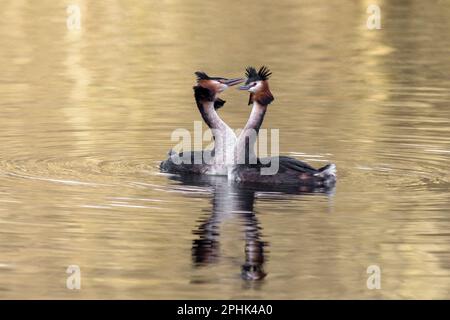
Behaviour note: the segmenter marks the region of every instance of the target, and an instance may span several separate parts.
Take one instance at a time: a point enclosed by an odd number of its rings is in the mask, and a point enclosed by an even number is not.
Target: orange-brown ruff
[[[233,152],[236,139],[235,134],[217,114],[216,110],[224,105],[225,101],[220,99],[218,95],[229,87],[241,83],[244,79],[239,78],[229,79],[218,77],[210,77],[203,72],[196,72],[197,80],[197,85],[193,87],[194,91],[194,95],[198,109],[204,121],[213,132],[215,145],[213,151],[198,151],[192,152],[186,151],[179,154],[171,151],[168,159],[161,163],[160,169],[165,172],[184,174],[197,174],[224,175],[228,174],[227,154],[230,148]],[[205,157],[210,160],[207,163]]]

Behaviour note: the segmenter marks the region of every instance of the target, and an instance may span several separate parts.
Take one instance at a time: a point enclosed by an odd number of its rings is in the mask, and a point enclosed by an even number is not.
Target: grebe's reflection
[[[217,262],[220,257],[220,227],[222,223],[230,217],[241,219],[244,229],[243,233],[245,242],[244,250],[245,254],[245,260],[241,266],[241,275],[244,280],[262,280],[266,275],[264,268],[264,264],[267,259],[265,252],[265,248],[269,244],[261,240],[262,236],[260,224],[258,220],[254,209],[255,195],[256,192],[279,192],[289,194],[322,193],[332,194],[335,189],[317,188],[307,186],[297,187],[273,188],[265,186],[263,187],[255,185],[241,185],[227,181],[226,177],[214,176],[174,176],[170,178],[178,181],[185,185],[212,188],[212,211],[207,216],[193,232],[198,238],[193,241],[192,250],[192,256],[195,267],[199,267]]]

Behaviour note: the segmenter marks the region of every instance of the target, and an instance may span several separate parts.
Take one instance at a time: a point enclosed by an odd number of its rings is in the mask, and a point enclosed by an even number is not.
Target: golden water
[[[450,298],[450,177],[450,1],[381,1],[382,30],[366,29],[367,7],[373,1],[221,1],[60,1],[2,0],[0,18],[0,298],[328,298]],[[319,166],[332,161],[338,166],[338,182],[333,194],[296,194],[240,190],[219,180],[204,184],[177,181],[159,173],[158,165],[173,145],[170,135],[175,128],[193,129],[193,121],[201,120],[192,98],[193,72],[200,69],[217,76],[240,77],[245,66],[264,64],[272,69],[271,89],[276,99],[265,118],[264,128],[280,128],[280,152]],[[231,89],[222,96],[228,102],[220,112],[233,129],[242,127],[248,117],[247,94]],[[82,14],[81,31],[66,29],[67,4],[79,4]],[[78,265],[81,269],[81,290],[66,289],[67,266]],[[370,264],[381,267],[381,290],[368,290],[366,284]],[[242,265],[254,263],[258,274],[267,274],[261,281],[245,280],[241,273]],[[255,249],[253,256],[244,249]]]

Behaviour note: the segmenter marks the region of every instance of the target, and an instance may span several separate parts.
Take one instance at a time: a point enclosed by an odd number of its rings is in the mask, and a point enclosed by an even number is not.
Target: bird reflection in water
[[[275,192],[289,194],[324,193],[330,195],[334,194],[334,187],[326,188],[316,188],[308,186],[277,188],[254,185],[245,185],[229,182],[226,177],[216,176],[174,176],[170,177],[184,185],[202,187],[212,190],[212,210],[193,232],[197,236],[192,245],[192,257],[194,265],[198,267],[214,264],[220,259],[220,226],[225,220],[236,217],[242,220],[243,228],[245,260],[241,266],[241,276],[244,280],[255,281],[264,279],[267,275],[264,269],[264,265],[267,260],[265,249],[269,244],[262,239],[261,227],[254,209],[255,197],[256,192]]]

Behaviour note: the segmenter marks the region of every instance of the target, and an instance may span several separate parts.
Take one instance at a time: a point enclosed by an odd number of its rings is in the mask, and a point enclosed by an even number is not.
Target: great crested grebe
[[[195,72],[197,79],[197,85],[193,87],[194,91],[194,95],[198,109],[204,121],[212,131],[214,139],[214,151],[194,151],[188,152],[184,151],[180,154],[170,151],[169,158],[161,163],[160,169],[165,172],[181,174],[199,174],[222,175],[227,175],[230,167],[234,160],[232,156],[235,148],[236,140],[236,136],[234,132],[220,117],[216,111],[226,103],[219,98],[219,94],[228,88],[243,82],[246,79],[238,78],[229,79],[220,77],[211,77],[203,72]],[[213,157],[209,161],[205,161],[207,153]]]
[[[259,159],[254,154],[254,149],[256,138],[250,136],[257,134],[262,124],[268,106],[274,99],[274,98],[269,88],[268,79],[271,73],[267,67],[263,66],[258,72],[252,66],[246,69],[247,82],[238,89],[250,92],[249,105],[252,104],[252,110],[247,123],[244,129],[241,133],[236,144],[235,156],[236,162],[235,166],[230,170],[229,177],[238,182],[264,184],[281,184],[285,185],[290,184],[302,185],[325,186],[334,184],[336,177],[336,166],[333,164],[329,164],[321,168],[316,169],[306,163],[290,157],[283,156]],[[278,161],[278,171],[274,174],[267,175],[261,173],[262,168],[270,166],[271,161]]]

